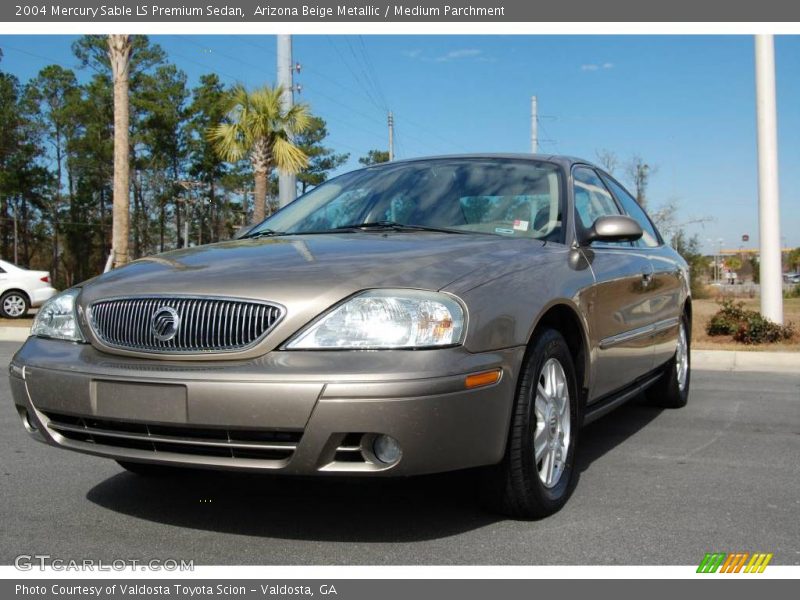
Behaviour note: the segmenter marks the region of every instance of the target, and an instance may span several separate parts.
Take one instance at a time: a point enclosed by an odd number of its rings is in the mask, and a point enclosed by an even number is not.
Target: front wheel
[[[689,321],[685,313],[681,319],[675,355],[664,367],[664,373],[660,381],[647,390],[647,397],[653,405],[665,408],[680,408],[687,405],[690,385],[691,348]]]
[[[578,433],[578,399],[576,374],[571,354],[565,340],[557,331],[549,329],[538,334],[525,358],[515,403],[505,457],[501,463],[488,471],[487,499],[492,509],[516,518],[540,518],[555,513],[565,504],[574,487],[576,476],[575,461]]]

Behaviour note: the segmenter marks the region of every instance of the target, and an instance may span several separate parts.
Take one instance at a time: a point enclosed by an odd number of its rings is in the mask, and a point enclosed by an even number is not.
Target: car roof
[[[566,168],[570,168],[573,164],[594,164],[590,161],[569,155],[545,154],[541,153],[537,154],[523,153],[467,153],[465,154],[435,155],[396,160],[390,162],[380,163],[366,167],[364,168],[373,168],[397,164],[401,164],[446,159],[457,159],[461,158],[476,159],[481,159],[534,160],[556,163]]]

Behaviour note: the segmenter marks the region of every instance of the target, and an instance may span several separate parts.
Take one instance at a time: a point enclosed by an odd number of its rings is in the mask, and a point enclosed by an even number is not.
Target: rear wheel
[[[3,317],[13,319],[25,317],[29,309],[29,301],[26,294],[21,292],[12,290],[4,293],[0,298],[0,313]]]
[[[574,462],[578,433],[578,402],[576,374],[570,351],[564,339],[557,331],[549,329],[538,334],[526,357],[515,403],[507,449],[503,462],[489,470],[486,491],[491,509],[518,518],[540,518],[558,511],[566,502],[574,487],[576,472]]]
[[[681,319],[675,355],[664,367],[664,375],[656,384],[647,390],[647,397],[652,404],[665,408],[680,408],[685,406],[688,400],[690,384],[691,348],[689,321],[685,313]]]

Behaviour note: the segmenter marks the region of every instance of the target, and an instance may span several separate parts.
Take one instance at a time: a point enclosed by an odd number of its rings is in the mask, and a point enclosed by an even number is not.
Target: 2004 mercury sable
[[[691,305],[686,264],[664,241],[636,200],[613,178],[585,161],[564,157],[502,155],[445,157],[390,163],[348,173],[323,184],[255,227],[243,239],[151,256],[96,278],[51,299],[38,314],[30,337],[10,364],[11,389],[23,424],[34,437],[56,446],[115,459],[132,472],[151,473],[177,466],[221,468],[295,474],[392,476],[418,474],[484,466],[491,505],[510,515],[535,518],[559,510],[571,493],[580,428],[643,390],[660,406],[683,407],[688,397]]]

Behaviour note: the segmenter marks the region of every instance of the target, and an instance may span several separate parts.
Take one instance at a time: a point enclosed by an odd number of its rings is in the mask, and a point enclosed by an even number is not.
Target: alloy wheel
[[[688,340],[686,332],[685,325],[681,323],[679,332],[678,341],[675,358],[677,382],[680,391],[683,392],[687,383],[689,367]]]
[[[551,488],[557,485],[565,469],[571,434],[569,389],[565,372],[560,362],[554,358],[550,358],[544,364],[538,377],[534,410],[536,418],[536,426],[533,437],[535,460],[540,480],[545,487]]]
[[[6,297],[3,302],[3,309],[6,315],[10,317],[18,317],[25,313],[26,306],[26,302],[24,298],[15,294],[13,294]]]

